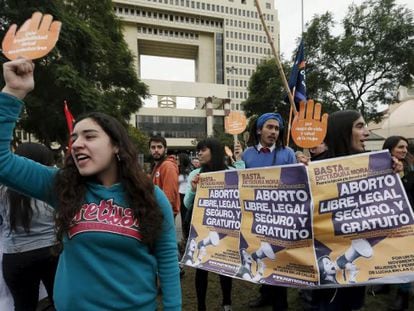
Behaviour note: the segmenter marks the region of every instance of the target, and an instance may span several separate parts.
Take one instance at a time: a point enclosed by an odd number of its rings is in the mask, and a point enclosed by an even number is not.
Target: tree
[[[138,110],[142,105],[142,98],[147,96],[147,86],[138,80],[133,64],[134,60],[122,35],[121,23],[114,14],[111,0],[94,0],[84,1],[78,0],[60,1],[25,1],[24,6],[19,0],[0,1],[0,9],[2,13],[0,29],[2,38],[11,23],[22,24],[35,11],[51,14],[58,20],[62,21],[62,30],[56,48],[43,59],[36,61],[36,88],[25,100],[27,114],[23,114],[21,125],[23,129],[34,134],[40,141],[48,145],[56,141],[64,147],[67,141],[67,129],[63,112],[63,101],[67,99],[71,111],[75,117],[83,113],[93,111],[100,111],[113,115],[126,125],[130,115]]]
[[[405,7],[395,5],[395,0],[367,0],[359,6],[355,5],[350,6],[346,15],[342,21],[343,33],[337,36],[331,34],[334,23],[332,15],[328,12],[320,16],[315,16],[308,26],[304,35],[306,51],[308,97],[321,101],[326,106],[335,106],[341,109],[355,109],[360,111],[367,121],[380,118],[377,109],[379,104],[389,104],[395,97],[398,86],[402,84],[409,85],[413,82],[414,66],[414,32],[413,13]]]
[[[135,146],[138,151],[138,153],[143,154],[146,158],[149,154],[149,150],[148,146],[149,136],[144,133],[144,132],[140,131],[135,127],[131,125],[128,125],[128,134],[132,140]]]
[[[272,58],[264,61],[259,64],[249,81],[248,90],[249,94],[247,100],[243,104],[244,111],[248,117],[256,114],[259,115],[268,112],[276,111],[282,114],[286,118],[288,116],[290,105],[283,101],[286,95],[280,75],[276,65],[275,59]],[[288,68],[288,65],[284,64],[284,68]]]

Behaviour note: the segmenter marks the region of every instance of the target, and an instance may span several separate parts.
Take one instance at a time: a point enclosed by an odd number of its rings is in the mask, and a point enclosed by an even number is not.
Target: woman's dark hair
[[[387,138],[384,142],[382,149],[388,149],[391,154],[392,152],[392,151],[398,144],[401,140],[405,141],[409,146],[409,141],[405,138],[406,137],[394,135],[396,136],[391,136]],[[406,156],[402,161],[404,166],[404,170],[408,170],[410,165],[412,165],[414,161],[413,160],[413,156],[408,151]]]
[[[225,155],[224,146],[221,142],[214,138],[207,138],[198,142],[198,143],[196,148],[197,152],[205,148],[210,149],[211,157],[210,162],[201,166],[200,172],[218,171],[227,169],[228,168],[225,163]]]
[[[250,119],[249,124],[249,134],[248,139],[246,143],[247,146],[254,146],[258,145],[260,141],[260,137],[257,132],[258,132],[257,123],[258,116],[255,116]],[[286,144],[285,130],[284,126],[279,129],[279,135],[275,143],[275,147],[278,148],[285,148]]]
[[[352,135],[353,123],[362,116],[358,111],[352,110],[344,110],[342,111],[337,111],[329,115],[327,133],[325,138],[325,142],[328,149],[327,153],[329,158],[334,157],[344,156],[356,153],[351,147],[352,141]]]
[[[177,157],[178,157],[179,163],[179,174],[186,175],[188,175],[191,171],[191,161],[187,153],[179,153]]]
[[[6,192],[8,201],[10,207],[9,211],[10,221],[10,232],[17,230],[17,226],[22,226],[25,232],[29,233],[30,231],[32,217],[34,212],[31,203],[31,198],[21,194],[8,188]],[[53,165],[54,161],[54,156],[52,151],[45,146],[37,143],[22,143],[15,149],[15,154],[28,158],[36,162],[49,166]],[[36,210],[37,206],[35,206]]]
[[[401,136],[389,136],[384,142],[382,149],[388,149],[391,154],[393,148],[394,149],[398,144],[401,140],[405,141],[407,144],[408,145],[409,143],[407,139],[405,137]]]
[[[120,122],[113,117],[100,112],[94,112],[81,116],[77,119],[74,125],[85,119],[90,119],[97,123],[110,138],[113,145],[118,147],[118,177],[125,190],[127,201],[134,214],[134,218],[139,220],[139,228],[142,238],[142,242],[149,246],[152,251],[155,242],[161,233],[162,213],[156,202],[153,184],[143,171],[138,162],[138,157],[137,152],[128,135],[126,130]],[[84,201],[87,187],[86,183],[96,177],[94,176],[81,176],[70,153],[65,158],[64,166],[59,172],[56,179],[55,188],[58,197],[59,211],[56,219],[58,240],[62,240],[64,234],[73,224],[73,218],[79,212]]]

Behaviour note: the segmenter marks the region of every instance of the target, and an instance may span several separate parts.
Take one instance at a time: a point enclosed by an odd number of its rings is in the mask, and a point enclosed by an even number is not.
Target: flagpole
[[[267,36],[272,51],[275,58],[276,64],[280,74],[283,84],[288,96],[289,102],[295,114],[297,113],[296,107],[295,104],[294,99],[291,92],[282,66],[278,55],[275,48],[274,43],[266,24],[263,15],[259,2],[259,0],[255,0],[257,10],[264,30]]]
[[[287,139],[287,146],[289,146],[290,140],[290,133],[292,120],[293,114],[292,105],[290,108],[288,125],[288,129],[287,134],[288,132]],[[302,38],[303,40],[304,26],[304,11],[303,0],[301,0],[301,28]],[[294,96],[295,88],[293,91],[293,98]]]
[[[302,28],[302,37],[303,39],[304,27],[304,9],[303,0],[301,0],[301,18],[302,26],[301,24]]]
[[[288,124],[287,134],[287,138],[286,145],[289,146],[290,140],[291,123],[292,123],[293,112],[292,105],[290,108]],[[295,88],[293,90],[293,95],[294,97]]]

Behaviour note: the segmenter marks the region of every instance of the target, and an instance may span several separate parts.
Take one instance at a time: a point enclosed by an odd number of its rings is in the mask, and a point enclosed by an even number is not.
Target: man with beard
[[[256,122],[253,122],[249,132],[249,141],[246,143],[250,146],[243,152],[242,159],[245,163],[247,168],[274,166],[297,163],[295,153],[290,147],[286,146],[285,139],[284,123],[280,113],[265,113],[257,118]]]
[[[152,136],[149,141],[149,148],[153,161],[151,173],[153,183],[161,188],[166,195],[173,209],[174,219],[180,211],[180,198],[178,188],[178,181],[179,171],[175,156],[171,155],[167,157],[167,144],[164,137],[158,135],[156,136]]]
[[[297,163],[295,153],[290,147],[286,146],[285,138],[284,123],[280,113],[265,113],[257,118],[252,124],[249,133],[249,139],[247,143],[250,146],[243,152],[242,159],[245,163],[246,168],[252,168],[283,165]],[[288,309],[287,298],[287,288],[278,286],[262,285],[260,289],[260,296],[249,303],[249,308],[258,308],[267,305],[272,305],[272,311],[283,311]]]

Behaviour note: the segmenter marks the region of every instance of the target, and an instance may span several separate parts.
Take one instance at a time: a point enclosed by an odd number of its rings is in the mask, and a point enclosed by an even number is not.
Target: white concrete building
[[[414,143],[414,88],[400,87],[398,91],[398,98],[400,102],[392,104],[389,107],[384,113],[384,117],[382,121],[378,123],[370,122],[368,128],[376,139],[369,140],[369,150],[378,150],[382,149],[383,142],[387,137],[395,135],[402,136],[408,139],[412,146]]]
[[[150,94],[158,97],[158,108],[142,107],[132,121],[135,125],[149,134],[162,134],[167,138],[169,147],[191,148],[197,140],[213,134],[213,126],[223,126],[223,116],[231,110],[240,110],[242,101],[246,100],[248,82],[257,65],[261,60],[271,57],[271,50],[261,23],[253,0],[202,0],[198,1],[186,0],[113,0],[115,14],[122,19],[125,39],[136,60],[136,72],[140,78],[140,56],[144,55],[190,59],[195,62],[195,82],[185,82],[153,80],[142,79],[149,87]],[[260,0],[261,6],[268,28],[272,34],[276,49],[279,50],[279,22],[273,0]],[[194,110],[176,108],[176,97],[193,97],[197,101]]]

